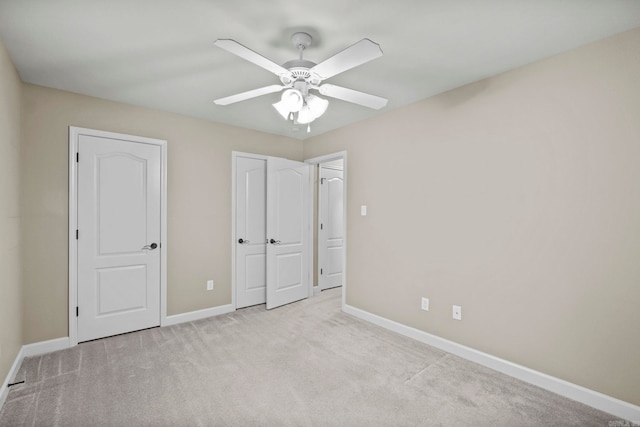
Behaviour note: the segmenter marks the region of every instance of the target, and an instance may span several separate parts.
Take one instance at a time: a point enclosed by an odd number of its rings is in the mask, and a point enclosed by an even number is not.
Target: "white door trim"
[[[347,229],[348,231],[347,222],[348,215],[347,214],[347,199],[348,177],[347,150],[312,158],[305,160],[305,163],[315,165],[321,163],[339,159],[343,159],[343,181],[344,185],[343,192],[343,228],[344,241],[343,260],[343,270],[342,303],[341,301],[342,310],[344,311],[346,305],[347,279],[347,271],[348,267],[347,262]],[[313,225],[313,211],[317,209],[313,202],[313,196],[317,189],[314,184],[313,189],[310,193],[311,202],[310,219]],[[313,261],[313,255],[310,262],[310,267],[312,272],[315,267]],[[311,239],[310,246],[311,253],[313,253],[313,239]],[[315,295],[313,291],[309,295]]]
[[[78,177],[76,157],[78,150],[78,142],[80,135],[118,139],[134,142],[160,146],[161,150],[161,236],[160,243],[162,248],[161,255],[160,280],[160,325],[164,326],[167,322],[167,288],[167,166],[167,141],[157,139],[70,126],[69,131],[69,228],[68,232],[69,272],[69,345],[74,346],[78,344],[76,308],[77,304],[77,263],[78,247],[76,238],[77,220]]]

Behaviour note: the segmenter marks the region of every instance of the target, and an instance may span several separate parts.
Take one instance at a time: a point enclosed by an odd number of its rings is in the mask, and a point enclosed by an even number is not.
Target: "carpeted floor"
[[[1,426],[321,426],[416,426],[447,425],[492,426],[607,426],[615,417],[377,327],[340,312],[340,289],[324,292],[319,296],[270,311],[259,305],[230,314],[169,327],[151,329],[80,344],[74,348],[25,359],[17,379],[26,383],[12,387],[0,415]]]

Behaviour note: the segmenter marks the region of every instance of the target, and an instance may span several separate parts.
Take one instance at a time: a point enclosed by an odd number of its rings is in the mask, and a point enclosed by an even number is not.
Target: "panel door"
[[[236,256],[236,308],[266,303],[266,163],[266,159],[243,157],[237,156],[236,161],[236,240],[235,244]]]
[[[78,342],[160,325],[160,296],[161,172],[161,147],[154,145],[101,137],[83,135],[79,136],[78,190]]]
[[[320,180],[319,203],[319,217],[320,229],[318,233],[318,266],[319,270],[318,281],[321,290],[342,286],[343,282],[344,270],[343,262],[344,258],[344,221],[343,190],[344,186],[343,171],[320,166],[319,176]]]
[[[310,229],[309,210],[310,166],[304,163],[278,158],[269,157],[267,165],[267,238],[269,242],[267,246],[267,296],[266,307],[269,309],[309,297],[309,247]]]

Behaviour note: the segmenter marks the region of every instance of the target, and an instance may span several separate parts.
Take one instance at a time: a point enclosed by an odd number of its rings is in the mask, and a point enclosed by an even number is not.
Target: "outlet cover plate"
[[[429,299],[424,297],[422,297],[421,302],[421,309],[425,311],[429,311]]]
[[[452,308],[452,315],[453,319],[457,320],[461,320],[462,319],[461,306],[453,305]]]
[[[214,289],[214,280],[208,280],[207,283],[207,290],[210,291]]]

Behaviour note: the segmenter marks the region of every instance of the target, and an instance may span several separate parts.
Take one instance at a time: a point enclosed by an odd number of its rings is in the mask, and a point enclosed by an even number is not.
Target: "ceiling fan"
[[[299,53],[299,58],[286,62],[281,66],[237,42],[230,39],[217,39],[215,45],[263,68],[279,77],[281,83],[256,89],[214,100],[215,104],[223,106],[268,94],[284,91],[280,101],[272,105],[285,120],[292,120],[297,124],[308,124],[326,112],[328,101],[309,92],[316,91],[323,95],[375,109],[383,108],[387,103],[387,99],[366,93],[322,82],[331,77],[382,56],[383,53],[379,45],[365,38],[338,53],[319,64],[303,59],[303,52],[311,45],[312,37],[303,31],[292,34],[291,40]],[[311,131],[308,125],[307,132]]]

